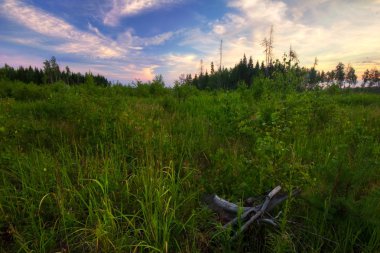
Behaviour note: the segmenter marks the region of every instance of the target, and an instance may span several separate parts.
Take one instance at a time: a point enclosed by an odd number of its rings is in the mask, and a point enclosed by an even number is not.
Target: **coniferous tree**
[[[264,61],[262,61],[260,68],[260,70],[263,72],[261,73],[265,73],[266,67],[265,69]]]
[[[254,70],[256,75],[258,75],[260,71],[260,65],[258,60],[257,60]]]
[[[244,53],[242,61],[243,66],[247,66],[248,65],[246,56]]]
[[[208,86],[209,82],[209,75],[207,69],[205,73],[203,76],[203,80],[205,87],[210,87]]]
[[[197,87],[198,85],[198,76],[199,75],[195,74],[193,79],[192,82],[192,86]]]
[[[248,71],[246,83],[248,86],[249,87],[251,86],[252,80],[255,73],[254,72],[254,66],[252,56],[250,56],[248,63],[247,71]]]
[[[248,68],[249,70],[253,70],[254,69],[252,56],[250,56],[248,63]]]

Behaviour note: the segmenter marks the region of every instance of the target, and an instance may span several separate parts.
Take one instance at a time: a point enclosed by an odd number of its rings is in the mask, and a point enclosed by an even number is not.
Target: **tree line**
[[[329,71],[318,71],[316,68],[318,61],[316,57],[314,64],[311,68],[307,68],[299,66],[299,61],[297,55],[294,50],[290,49],[289,53],[284,54],[282,60],[278,59],[267,63],[257,61],[254,63],[252,57],[247,58],[245,54],[237,65],[231,68],[219,68],[216,72],[212,61],[210,65],[210,72],[207,70],[194,75],[194,77],[190,74],[180,76],[176,84],[186,84],[194,86],[200,89],[235,89],[240,85],[244,85],[248,87],[255,85],[255,81],[265,78],[286,83],[287,80],[292,79],[294,88],[303,90],[306,89],[313,89],[322,86],[335,84],[341,88],[346,87],[354,87],[358,82],[358,77],[353,66],[339,62],[333,70]],[[362,86],[380,86],[379,71],[375,68],[371,70],[366,70],[362,77]]]
[[[273,61],[271,57],[266,57],[266,62],[253,61],[252,57],[247,58],[245,53],[237,65],[231,68],[219,67],[216,71],[213,61],[210,65],[210,72],[201,70],[199,74],[195,74],[194,77],[190,74],[180,76],[179,80],[176,81],[176,85],[191,85],[201,90],[211,90],[220,89],[233,90],[242,85],[249,87],[253,85],[259,85],[261,79],[266,78],[279,83],[277,88],[303,90],[316,88],[322,85],[330,85],[335,84],[342,88],[346,86],[355,86],[358,82],[355,70],[349,63],[346,67],[341,61],[333,70],[325,72],[316,70],[318,63],[317,57],[311,69],[299,66],[298,56],[294,50],[290,48],[289,52],[284,54],[281,60],[277,59]],[[91,72],[83,74],[72,72],[68,66],[61,70],[54,55],[50,60],[43,61],[43,69],[31,66],[14,68],[6,64],[0,68],[0,79],[5,79],[13,81],[17,80],[26,83],[45,84],[49,84],[60,81],[70,85],[77,85],[92,81],[95,85],[104,86],[108,86],[112,84],[105,77],[98,74],[95,77]],[[362,86],[376,87],[380,87],[380,81],[379,72],[375,67],[371,70],[367,69],[362,76]]]
[[[64,82],[69,85],[77,85],[82,84],[86,82],[86,80],[92,82],[96,85],[103,86],[108,86],[112,83],[105,78],[105,77],[98,74],[94,75],[90,72],[84,74],[72,72],[68,66],[61,70],[59,66],[55,57],[54,56],[49,60],[45,60],[43,63],[43,70],[36,67],[33,68],[32,66],[26,67],[21,66],[17,68],[14,68],[6,64],[0,68],[0,79],[6,79],[12,81],[21,81],[25,83],[46,84],[51,84],[60,81]]]

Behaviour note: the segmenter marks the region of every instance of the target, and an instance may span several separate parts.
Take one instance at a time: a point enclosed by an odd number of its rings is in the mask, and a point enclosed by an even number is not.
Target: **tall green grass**
[[[46,87],[0,80],[0,252],[267,252],[375,252],[380,250],[380,187],[380,100],[378,94],[318,91],[299,93],[282,93],[244,88],[231,92],[201,92],[188,87],[158,90],[143,86],[137,88],[121,87],[67,86],[61,82]],[[215,193],[236,202],[253,195],[259,195],[279,184],[289,191],[295,187],[303,189],[301,196],[281,206],[280,227],[276,229],[261,227],[252,228],[247,235],[234,242],[229,241],[228,235],[219,229],[217,217],[200,202],[204,193]]]

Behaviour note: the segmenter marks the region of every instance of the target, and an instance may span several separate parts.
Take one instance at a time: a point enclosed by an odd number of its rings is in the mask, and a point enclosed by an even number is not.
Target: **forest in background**
[[[356,87],[358,80],[354,67],[349,64],[346,66],[341,62],[338,63],[335,69],[327,72],[315,70],[319,60],[316,57],[312,68],[307,68],[299,66],[299,61],[296,52],[290,48],[289,52],[283,54],[282,60],[278,59],[274,61],[268,59],[266,62],[253,61],[252,56],[247,59],[246,54],[233,68],[222,68],[216,69],[212,61],[210,65],[210,73],[201,66],[200,73],[194,75],[188,74],[181,74],[173,85],[190,85],[202,90],[215,90],[219,89],[230,90],[234,90],[240,85],[251,87],[260,85],[259,80],[264,78],[279,83],[277,89],[289,89],[301,91],[319,88],[335,84],[341,87]],[[4,79],[12,81],[21,81],[25,83],[44,84],[50,84],[60,81],[70,85],[78,85],[87,82],[93,82],[97,85],[103,86],[118,85],[123,85],[118,81],[112,82],[102,75],[94,75],[90,72],[84,74],[71,72],[70,68],[67,66],[62,70],[54,56],[49,60],[45,60],[43,69],[31,66],[14,68],[6,64],[0,68],[0,79]],[[362,76],[361,87],[380,87],[380,74],[376,67],[365,71]],[[165,86],[163,76],[157,75],[154,80],[146,83],[149,84],[158,82]],[[139,80],[125,85],[134,86],[144,84]]]

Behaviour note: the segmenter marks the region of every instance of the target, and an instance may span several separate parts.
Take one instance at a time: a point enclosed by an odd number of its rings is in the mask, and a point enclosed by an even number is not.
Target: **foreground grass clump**
[[[256,90],[246,88],[231,92],[200,92],[187,87],[158,90],[143,86],[136,88],[123,87],[67,86],[61,83],[45,86],[0,81],[0,252],[54,252],[59,251],[82,252],[355,252],[375,252],[380,250],[380,187],[380,100],[377,94],[320,91],[281,94],[263,89],[258,96]],[[300,197],[283,205],[279,229],[254,229],[246,236],[233,243],[218,229],[216,217],[201,204],[202,194],[214,192],[236,202],[249,196],[258,195],[279,184],[287,190],[299,187],[304,191]]]

